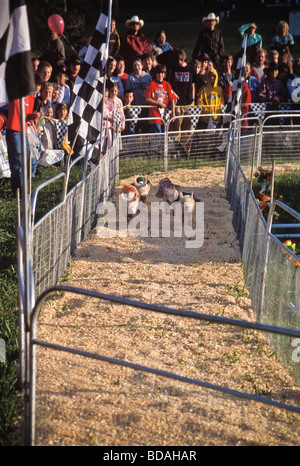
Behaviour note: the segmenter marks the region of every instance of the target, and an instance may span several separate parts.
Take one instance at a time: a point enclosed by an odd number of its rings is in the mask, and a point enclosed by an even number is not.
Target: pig
[[[126,205],[127,215],[127,220],[130,220],[137,212],[138,206],[140,199],[140,195],[138,190],[135,186],[131,185],[125,185],[119,194],[120,198],[120,207]]]
[[[156,194],[156,196],[171,204],[176,201],[178,201],[180,192],[180,186],[178,185],[173,184],[169,178],[165,178],[161,180],[160,180],[158,184],[158,190]]]
[[[150,190],[150,184],[149,180],[145,177],[134,178],[133,186],[135,186],[139,192],[140,197],[140,201],[145,203]]]
[[[190,193],[183,193],[181,192],[179,196],[179,202],[181,203],[183,211],[184,213],[184,211],[190,214],[192,214],[195,208],[195,200],[193,192],[189,194]]]

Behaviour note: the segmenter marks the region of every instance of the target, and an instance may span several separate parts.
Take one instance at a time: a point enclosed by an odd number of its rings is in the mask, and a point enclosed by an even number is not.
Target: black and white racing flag
[[[245,34],[243,39],[243,43],[239,54],[237,63],[234,75],[234,78],[230,95],[228,103],[228,108],[231,112],[232,115],[236,118],[240,118],[241,106],[241,102],[243,89],[244,75],[244,69],[246,64],[247,56],[247,34]]]
[[[103,1],[102,10],[95,30],[83,61],[78,77],[76,78],[73,90],[74,94],[73,100],[70,108],[68,124],[68,135],[70,142],[75,154],[77,155],[101,138],[103,117],[103,105],[105,86],[105,67],[108,56],[108,50],[110,30],[112,0]],[[99,146],[96,146],[93,152],[99,151]],[[92,153],[90,157],[94,158]]]
[[[1,0],[0,5],[1,9],[0,14],[0,107],[5,105],[10,101],[24,97],[33,93],[36,91],[31,59],[31,48],[26,3],[22,0]]]

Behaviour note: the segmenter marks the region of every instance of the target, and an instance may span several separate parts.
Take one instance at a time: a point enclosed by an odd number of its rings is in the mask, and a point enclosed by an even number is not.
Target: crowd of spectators
[[[163,132],[162,111],[169,107],[171,115],[179,117],[174,120],[174,129],[178,131],[178,142],[182,130],[190,130],[191,120],[183,117],[188,113],[188,108],[195,105],[203,107],[197,128],[215,127],[221,124],[220,108],[229,102],[239,50],[236,57],[225,53],[226,45],[221,29],[218,27],[219,19],[213,12],[203,18],[204,27],[197,38],[190,62],[183,49],[174,49],[167,41],[166,31],[159,29],[152,43],[142,31],[145,22],[136,15],[126,21],[127,30],[123,35],[118,34],[116,21],[112,19],[109,49],[109,56],[106,68],[106,85],[107,91],[104,101],[104,124],[105,130],[113,125],[109,114],[118,111],[124,121],[120,128],[123,134],[135,132]],[[39,158],[47,151],[56,150],[64,154],[57,163],[63,163],[69,150],[67,132],[68,111],[72,102],[74,82],[79,73],[91,38],[87,39],[85,44],[78,54],[67,60],[63,43],[56,33],[52,33],[49,48],[42,57],[33,59],[32,63],[36,85],[36,94],[26,99],[26,124],[36,136]],[[281,102],[293,101],[297,97],[300,84],[296,78],[300,78],[300,58],[293,58],[294,40],[287,23],[281,20],[268,50],[264,48],[263,37],[257,33],[258,26],[254,23],[242,25],[239,29],[241,44],[245,33],[247,34],[247,63],[245,67],[242,103],[244,107],[254,102],[265,102],[275,105]],[[17,103],[12,103],[1,113],[2,130],[5,130],[12,178],[13,191],[20,186],[20,162],[18,156],[20,149],[15,142],[15,133],[21,130],[15,122],[18,112]],[[141,106],[140,121],[134,128],[125,121],[131,116],[130,109],[134,106]],[[188,154],[190,147],[189,138],[185,136],[183,143]],[[38,161],[33,168],[33,177],[38,171]],[[205,117],[205,113],[216,115],[209,118]],[[148,121],[143,121],[142,117],[149,117]],[[60,136],[57,135],[59,121]]]

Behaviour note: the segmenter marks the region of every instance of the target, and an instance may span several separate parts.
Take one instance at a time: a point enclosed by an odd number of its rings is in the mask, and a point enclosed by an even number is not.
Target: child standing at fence
[[[110,82],[108,87],[109,93],[107,104],[109,110],[113,115],[114,123],[114,130],[120,129],[122,132],[125,128],[125,117],[123,109],[123,105],[122,101],[118,96],[119,88],[117,83],[115,82]]]
[[[124,91],[123,102],[124,106],[123,108],[125,119],[125,128],[123,132],[123,135],[135,134],[135,130],[136,120],[135,110],[131,105],[134,99],[133,89],[128,89]],[[126,121],[129,120],[131,121]]]
[[[150,105],[149,112],[149,117],[154,119],[149,120],[150,127],[153,133],[162,133],[163,129],[162,112],[170,106],[171,110],[171,118],[175,118],[175,96],[170,84],[166,81],[164,79],[166,76],[167,69],[165,65],[160,64],[155,67],[154,72],[154,80],[149,83],[144,93],[146,103]]]

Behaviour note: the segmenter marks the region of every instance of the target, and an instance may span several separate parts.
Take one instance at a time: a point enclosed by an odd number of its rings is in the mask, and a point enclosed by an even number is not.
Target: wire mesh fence
[[[192,168],[193,164],[222,163],[225,168],[225,184],[228,198],[233,212],[234,226],[240,241],[243,257],[245,281],[250,290],[253,309],[263,322],[277,326],[283,325],[292,331],[299,329],[299,303],[297,298],[298,276],[297,268],[291,261],[287,261],[279,244],[270,237],[270,250],[266,269],[263,260],[265,256],[266,224],[260,212],[241,163],[249,169],[252,164],[256,165],[264,159],[265,153],[262,149],[262,142],[268,132],[256,117],[252,120],[257,123],[244,128],[233,127],[233,134],[225,127],[214,129],[193,129],[185,132],[169,131],[168,126],[164,134],[139,134],[122,136],[120,143],[117,138],[110,151],[101,159],[98,167],[94,170],[66,196],[66,200],[34,226],[34,244],[33,255],[38,296],[58,280],[69,260],[73,250],[92,228],[96,217],[96,207],[101,200],[108,199],[114,188],[117,179],[142,173],[146,174],[154,170],[172,169],[181,162],[186,162],[185,168]],[[41,433],[50,426],[45,420],[51,414],[51,407],[55,405],[60,410],[57,422],[65,422],[66,441],[70,442],[68,431],[71,419],[75,417],[79,426],[84,425],[82,442],[91,442],[95,431],[87,422],[88,407],[80,404],[74,409],[83,381],[93,384],[92,392],[97,393],[103,377],[110,372],[103,368],[99,369],[99,360],[88,374],[80,373],[80,377],[76,376],[78,366],[83,368],[82,357],[96,359],[95,355],[81,353],[79,347],[73,350],[67,347],[57,348],[64,355],[55,356],[49,343],[38,342],[33,334],[33,345],[39,346],[38,357],[45,358],[55,362],[61,370],[62,379],[53,381],[53,398],[47,396],[47,386],[40,392],[42,407],[38,420],[42,426]],[[279,330],[280,335],[273,336],[272,340],[280,357],[294,372],[295,378],[300,380],[299,364],[291,364],[292,337]],[[178,136],[184,136],[184,149],[178,141]],[[74,353],[81,360],[77,363],[70,353]],[[38,373],[38,380],[42,385],[43,373]],[[93,396],[90,396],[87,403],[93,403]],[[113,360],[108,362],[120,364],[120,361]],[[153,423],[161,422],[154,416]],[[141,413],[145,406],[142,398]],[[111,385],[117,385],[117,381],[111,381]],[[65,336],[63,326],[60,333]],[[130,380],[135,380],[134,376],[129,375]],[[187,140],[189,149],[187,154],[186,145]],[[228,148],[228,136],[231,142]],[[41,349],[47,345],[47,350]]]
[[[38,297],[44,290],[58,282],[64,273],[76,248],[96,224],[96,210],[98,203],[109,198],[113,192],[118,175],[118,151],[114,145],[101,160],[97,168],[93,170],[67,194],[65,200],[53,209],[32,227],[32,252],[35,281],[35,293]]]
[[[281,326],[289,328],[300,329],[300,304],[298,295],[299,291],[299,263],[285,247],[268,230],[267,223],[263,217],[249,183],[242,169],[234,152],[230,149],[228,156],[225,181],[228,199],[234,212],[233,216],[235,229],[240,240],[242,254],[245,283],[250,292],[252,307],[258,320],[271,325]],[[292,351],[293,339],[281,335],[276,337],[270,336],[270,341],[279,358],[293,374],[297,381],[300,382],[300,369],[298,361],[292,358]]]

